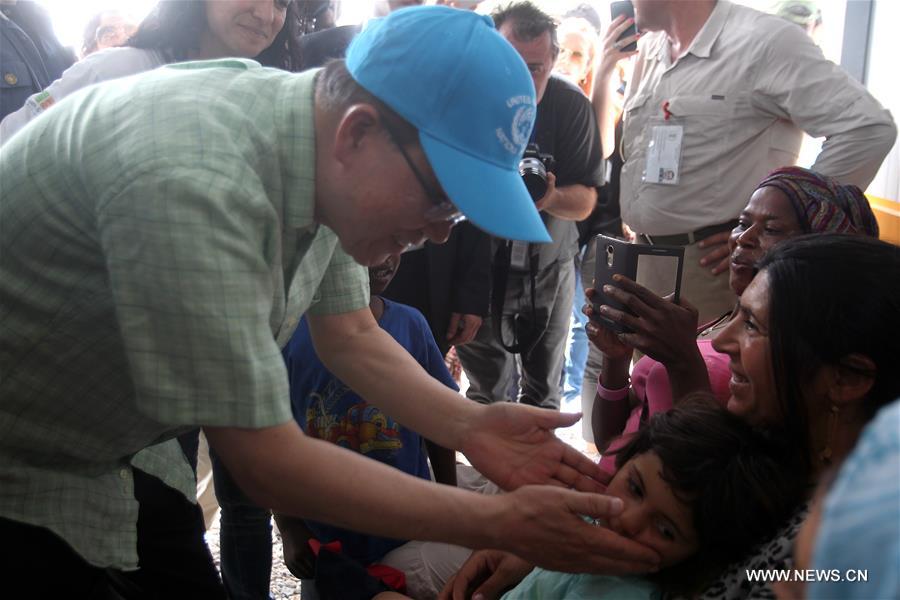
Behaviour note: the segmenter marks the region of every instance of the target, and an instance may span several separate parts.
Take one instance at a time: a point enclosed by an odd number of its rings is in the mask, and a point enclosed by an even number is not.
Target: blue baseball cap
[[[535,88],[526,65],[515,49],[498,34],[490,17],[442,6],[418,6],[395,11],[385,18],[372,20],[352,42],[346,54],[346,66],[354,80],[418,129],[420,143],[443,189],[454,204],[471,222],[497,237],[534,242],[552,241],[517,170],[532,130],[536,114]]]

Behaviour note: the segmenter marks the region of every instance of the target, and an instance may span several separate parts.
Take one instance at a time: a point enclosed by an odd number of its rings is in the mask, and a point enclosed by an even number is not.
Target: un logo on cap
[[[521,106],[514,115],[511,130],[512,140],[516,145],[521,147],[526,145],[530,136],[535,114],[535,108],[532,106]]]

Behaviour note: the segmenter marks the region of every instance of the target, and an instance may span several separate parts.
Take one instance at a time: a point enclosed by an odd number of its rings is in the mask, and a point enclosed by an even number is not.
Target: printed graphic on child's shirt
[[[399,424],[375,407],[357,397],[347,386],[336,380],[331,380],[324,390],[310,394],[306,414],[307,433],[312,437],[322,439],[380,460],[396,455],[403,447]],[[349,395],[352,404],[342,407],[340,402]]]

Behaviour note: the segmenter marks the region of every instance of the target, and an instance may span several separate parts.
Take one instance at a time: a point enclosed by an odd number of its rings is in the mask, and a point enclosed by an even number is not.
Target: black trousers
[[[95,600],[118,599],[225,599],[225,592],[203,536],[205,531],[201,509],[154,477],[135,469],[134,474],[135,497],[140,504],[137,528],[139,568],[136,572],[101,568],[90,565],[63,540],[48,529],[0,518],[0,569],[5,589],[28,590],[28,598],[71,598]]]

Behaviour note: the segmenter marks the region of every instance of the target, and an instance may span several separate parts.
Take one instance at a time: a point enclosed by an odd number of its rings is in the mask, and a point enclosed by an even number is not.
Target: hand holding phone
[[[632,19],[629,25],[616,36],[613,47],[621,52],[628,53],[633,52],[637,50],[637,33],[636,26],[634,22],[634,6],[630,0],[618,1],[610,3],[611,16],[613,23],[619,17],[626,19]],[[614,28],[611,23],[610,29]]]
[[[614,238],[598,234],[595,239],[596,247],[593,305],[593,312],[602,324],[619,333],[633,333],[632,328],[600,312],[600,305],[606,305],[615,310],[634,317],[639,316],[614,294],[610,294],[604,291],[604,286],[610,285],[618,288],[622,287],[622,282],[617,280],[617,275],[636,282],[644,274],[653,274],[653,279],[659,282],[659,288],[647,290],[661,299],[671,295],[671,302],[679,304],[684,255],[684,247],[637,244],[630,243]]]

